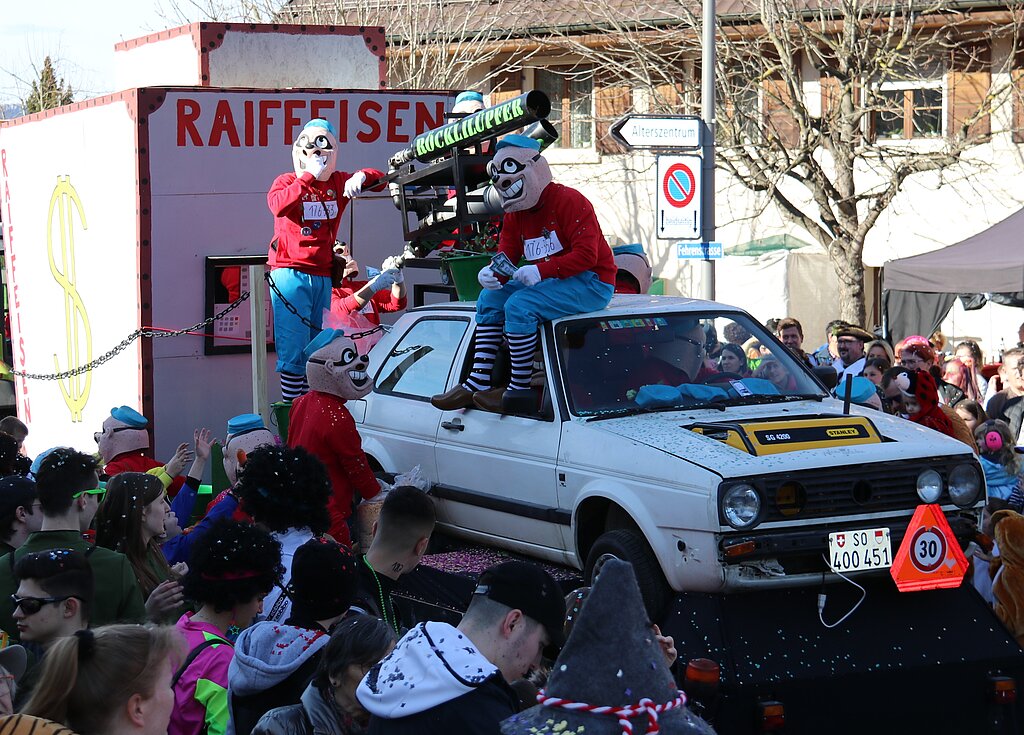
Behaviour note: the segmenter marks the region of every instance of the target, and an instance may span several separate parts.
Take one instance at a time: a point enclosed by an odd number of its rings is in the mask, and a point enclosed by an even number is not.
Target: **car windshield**
[[[764,327],[741,313],[688,312],[605,319],[570,320],[557,325],[556,340],[571,410],[575,415],[594,416],[673,408],[714,407],[825,397],[825,392],[789,350],[770,338]]]

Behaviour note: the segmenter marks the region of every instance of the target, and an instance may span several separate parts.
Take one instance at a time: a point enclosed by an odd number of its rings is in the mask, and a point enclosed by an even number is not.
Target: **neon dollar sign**
[[[76,283],[77,270],[75,257],[73,211],[73,206],[83,230],[87,230],[87,222],[78,193],[70,182],[70,177],[58,177],[58,182],[52,194],[49,207],[47,230],[47,249],[51,274],[64,291],[64,302],[67,348],[67,368],[61,368],[59,358],[54,354],[55,372],[69,371],[92,361],[92,342],[91,329],[87,313]],[[71,413],[72,422],[83,422],[82,412],[89,398],[92,376],[89,370],[83,375],[77,375],[67,378],[67,384],[62,380],[58,382],[63,398]],[[58,218],[61,263],[59,267],[55,259],[54,225],[55,213]]]

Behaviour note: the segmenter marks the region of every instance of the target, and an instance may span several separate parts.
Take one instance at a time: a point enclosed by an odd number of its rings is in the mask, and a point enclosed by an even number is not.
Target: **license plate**
[[[829,533],[829,562],[832,570],[845,573],[849,572],[889,568],[892,563],[890,532],[889,528],[874,528],[876,529],[857,530]]]

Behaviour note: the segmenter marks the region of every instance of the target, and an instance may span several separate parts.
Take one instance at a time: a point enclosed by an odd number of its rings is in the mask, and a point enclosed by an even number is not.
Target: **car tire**
[[[589,585],[593,583],[595,570],[599,571],[600,565],[609,558],[615,558],[630,563],[633,568],[650,621],[657,622],[672,596],[672,591],[650,546],[638,531],[630,529],[616,529],[604,533],[596,541],[588,554],[585,569],[585,577]]]

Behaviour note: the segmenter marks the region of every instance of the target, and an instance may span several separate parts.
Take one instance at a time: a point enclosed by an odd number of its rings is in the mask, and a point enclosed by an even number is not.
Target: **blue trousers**
[[[541,323],[559,317],[606,308],[612,297],[615,287],[604,282],[591,270],[566,278],[546,278],[529,288],[516,281],[510,281],[499,290],[483,290],[478,298],[476,320],[478,324],[493,325],[503,325],[506,334],[523,335],[536,333]]]
[[[331,298],[331,283],[329,277],[312,275],[288,268],[279,268],[272,271],[271,277],[284,298],[304,317],[314,325],[312,329],[305,324],[282,303],[281,299],[271,289],[271,300],[273,312],[275,343],[277,357],[276,370],[304,376],[306,361],[302,351],[321,330],[323,311],[330,308]]]

